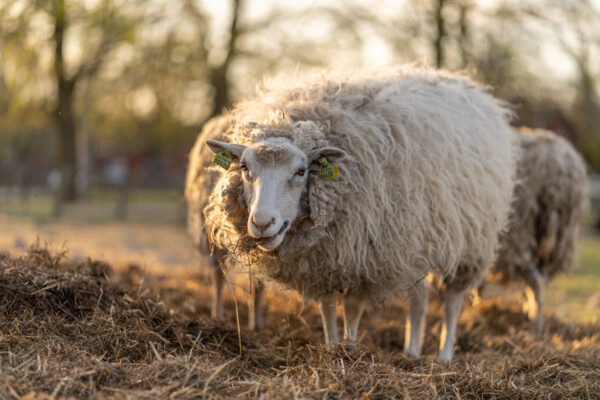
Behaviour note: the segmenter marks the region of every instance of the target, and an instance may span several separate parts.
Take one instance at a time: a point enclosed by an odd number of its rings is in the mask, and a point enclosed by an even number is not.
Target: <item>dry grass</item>
[[[35,246],[24,258],[0,255],[0,398],[90,398],[173,399],[250,397],[273,398],[510,398],[600,398],[600,323],[585,324],[565,323],[549,315],[547,333],[539,340],[528,334],[526,317],[515,306],[487,300],[475,309],[467,309],[461,317],[455,362],[447,366],[434,362],[440,327],[439,305],[434,299],[429,316],[424,358],[416,360],[402,356],[404,310],[399,302],[392,302],[377,309],[369,309],[362,324],[360,344],[345,344],[331,350],[322,346],[319,317],[314,306],[302,307],[299,299],[286,293],[268,293],[267,329],[259,334],[241,330],[241,356],[235,322],[220,324],[208,319],[208,290],[200,275],[180,276],[144,276],[136,266],[117,274],[107,264],[90,261],[77,263],[65,261],[62,257]],[[245,322],[246,310],[241,308],[241,320]]]

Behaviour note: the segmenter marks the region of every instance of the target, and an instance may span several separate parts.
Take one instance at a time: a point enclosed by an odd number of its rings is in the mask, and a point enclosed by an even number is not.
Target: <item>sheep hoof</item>
[[[256,320],[251,318],[248,323],[248,329],[252,331],[260,331],[264,329],[264,321],[261,319],[256,319]]]
[[[452,355],[444,354],[443,352],[438,356],[437,361],[440,363],[444,364],[448,364],[450,363],[452,359]]]
[[[536,321],[532,322],[530,327],[530,331],[534,336],[539,337],[543,336],[544,330],[544,328],[543,323],[540,323]]]
[[[342,345],[346,348],[356,348],[358,345],[358,341],[353,339],[344,339],[342,343]]]
[[[417,350],[412,348],[408,348],[405,352],[405,355],[410,358],[419,358],[420,356],[420,352]]]

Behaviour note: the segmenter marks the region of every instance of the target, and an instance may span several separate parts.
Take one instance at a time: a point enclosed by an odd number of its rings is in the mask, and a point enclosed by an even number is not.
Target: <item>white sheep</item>
[[[203,210],[207,203],[211,192],[220,174],[210,161],[213,154],[205,143],[209,139],[222,140],[225,136],[225,132],[232,123],[231,117],[227,112],[206,122],[189,155],[189,162],[186,179],[185,196],[188,207],[188,216],[187,221],[188,231],[194,243],[207,264],[213,269],[213,289],[211,305],[211,314],[213,318],[223,319],[224,310],[222,293],[225,277],[222,269],[227,253],[226,249],[216,248],[212,249],[209,244],[205,229]],[[259,280],[251,279],[251,300],[249,306],[250,311],[248,323],[249,329],[262,329],[264,324],[263,311],[263,285]]]
[[[543,330],[543,309],[544,293],[547,282],[560,272],[569,272],[575,262],[576,254],[576,244],[588,197],[588,182],[585,164],[581,157],[569,142],[549,131],[524,129],[516,131],[521,149],[521,154],[517,166],[517,183],[514,189],[514,200],[507,232],[501,236],[501,245],[497,261],[490,275],[490,279],[504,283],[517,280],[524,280],[527,285],[528,312],[533,333],[540,334]]]
[[[210,242],[229,251],[229,256],[252,263],[262,275],[299,291],[303,296],[319,300],[327,344],[337,343],[336,293],[344,293],[344,339],[356,340],[359,321],[367,301],[377,301],[388,295],[409,293],[410,342],[406,352],[412,355],[420,355],[427,297],[420,282],[428,272],[436,271],[450,280],[459,269],[474,271],[465,286],[446,291],[446,308],[440,360],[451,360],[457,321],[465,290],[477,284],[494,262],[499,233],[506,223],[512,195],[515,151],[507,122],[507,112],[501,103],[467,79],[441,72],[406,68],[389,73],[360,73],[337,76],[333,71],[305,77],[284,77],[267,81],[256,99],[240,103],[233,111],[234,124],[225,134],[227,142],[207,140],[212,151],[233,161],[217,182],[204,212]],[[330,172],[336,165],[340,175],[330,180],[321,179],[319,174]]]

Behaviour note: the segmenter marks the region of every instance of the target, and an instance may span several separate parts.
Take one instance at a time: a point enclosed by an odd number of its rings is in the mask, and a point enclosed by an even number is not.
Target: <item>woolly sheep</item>
[[[189,155],[189,162],[186,179],[185,196],[188,206],[188,231],[200,253],[204,257],[206,262],[213,269],[213,289],[211,307],[211,314],[213,318],[222,319],[224,314],[222,292],[225,277],[220,264],[225,259],[227,254],[226,250],[218,248],[212,249],[209,244],[205,229],[203,210],[207,203],[212,189],[220,174],[211,167],[210,159],[212,153],[204,141],[211,139],[221,140],[225,137],[224,133],[232,122],[229,114],[225,113],[206,122]],[[263,285],[259,280],[251,279],[251,289],[253,297],[249,305],[250,313],[248,323],[249,329],[260,329],[264,326],[263,313]]]
[[[501,236],[499,256],[489,278],[501,282],[524,280],[527,285],[528,312],[533,333],[541,334],[543,330],[543,302],[545,287],[548,281],[560,272],[568,273],[575,262],[576,243],[587,201],[588,183],[585,164],[581,157],[569,142],[551,132],[539,129],[533,130],[522,128],[516,132],[522,152],[517,165],[517,183],[514,189],[514,200],[507,233]]]
[[[232,113],[235,123],[225,132],[225,142],[210,140],[206,142],[215,153],[227,150],[233,159],[233,167],[223,171],[214,188],[204,212],[210,242],[229,251],[229,256],[252,263],[264,277],[281,283],[319,302],[327,344],[337,343],[336,294],[341,293],[344,306],[344,339],[356,340],[359,321],[367,301],[378,301],[387,295],[409,293],[410,344],[408,354],[420,355],[426,302],[420,282],[428,272],[437,271],[444,277],[452,277],[461,267],[482,272],[470,276],[482,277],[493,264],[499,235],[506,223],[512,194],[515,151],[507,122],[508,113],[502,104],[468,79],[442,72],[405,68],[390,73],[341,75],[331,71],[311,76],[266,80],[256,99],[240,103]],[[468,281],[464,287],[446,291],[446,311],[440,358],[446,361],[452,357],[457,319],[465,290],[479,283]],[[326,181],[319,178],[319,164],[324,158],[339,169],[339,177]]]

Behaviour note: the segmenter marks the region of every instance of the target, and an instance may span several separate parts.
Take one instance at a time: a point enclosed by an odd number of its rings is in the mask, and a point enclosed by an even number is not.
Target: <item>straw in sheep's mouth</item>
[[[255,240],[260,244],[264,245],[268,245],[274,242],[277,238],[277,236],[282,234],[287,229],[289,225],[289,221],[285,220],[281,228],[275,235],[268,237],[262,237]]]

